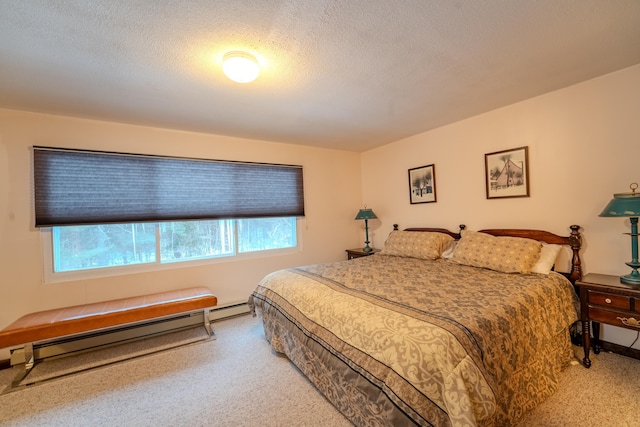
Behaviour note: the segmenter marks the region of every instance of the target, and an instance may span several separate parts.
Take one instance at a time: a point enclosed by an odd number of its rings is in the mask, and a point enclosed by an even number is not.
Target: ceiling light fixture
[[[232,51],[234,52],[229,52],[224,55],[222,68],[225,75],[232,80],[239,83],[248,83],[254,80],[258,77],[260,70],[258,63],[255,57],[249,53],[238,51]]]

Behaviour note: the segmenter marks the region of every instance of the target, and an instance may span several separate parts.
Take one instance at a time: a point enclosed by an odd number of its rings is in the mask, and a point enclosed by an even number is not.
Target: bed
[[[571,226],[571,235],[561,236],[546,231],[503,229],[468,231],[462,225],[459,233],[433,228],[413,228],[400,231],[395,225],[381,253],[345,261],[293,268],[270,273],[259,283],[248,300],[252,311],[261,315],[266,337],[275,351],[286,355],[330,402],[354,424],[361,426],[417,425],[438,426],[505,426],[514,424],[521,416],[556,391],[561,370],[573,359],[569,330],[577,320],[578,301],[572,283],[581,276],[579,226]],[[570,261],[567,273],[552,271],[563,245]]]

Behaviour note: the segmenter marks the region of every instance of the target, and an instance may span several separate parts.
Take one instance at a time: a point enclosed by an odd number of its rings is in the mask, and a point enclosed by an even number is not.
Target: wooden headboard
[[[580,225],[570,225],[571,233],[567,236],[560,236],[550,232],[541,230],[523,229],[484,229],[478,231],[495,236],[503,236],[527,238],[551,244],[565,245],[570,247],[572,251],[571,267],[570,272],[558,272],[566,276],[573,284],[582,277],[581,261],[579,252],[582,244],[580,229]],[[449,230],[440,228],[406,228],[405,231],[432,232],[436,232],[448,234],[457,240],[461,237],[460,232],[453,232]],[[466,225],[459,225],[460,231],[465,229]],[[394,230],[398,230],[398,224],[393,225]]]

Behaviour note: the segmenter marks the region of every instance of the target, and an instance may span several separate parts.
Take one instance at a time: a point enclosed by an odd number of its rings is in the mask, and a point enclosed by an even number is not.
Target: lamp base
[[[621,283],[630,284],[640,285],[640,274],[637,270],[633,270],[630,274],[623,276],[620,277],[620,281]]]

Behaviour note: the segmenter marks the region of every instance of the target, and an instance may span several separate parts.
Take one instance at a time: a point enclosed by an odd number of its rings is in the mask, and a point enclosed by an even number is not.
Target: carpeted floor
[[[30,386],[0,397],[0,426],[177,426],[347,426],[352,425],[326,401],[286,358],[275,355],[266,341],[258,318],[243,316],[218,322],[214,326],[218,339],[195,343]],[[553,396],[521,420],[520,427],[574,426],[578,427],[603,426],[640,427],[640,361],[615,354],[592,355],[593,366],[588,370],[579,365],[571,366],[564,371],[560,390]],[[13,369],[0,370],[0,388],[9,384],[15,373]],[[89,363],[100,357],[96,354]]]

